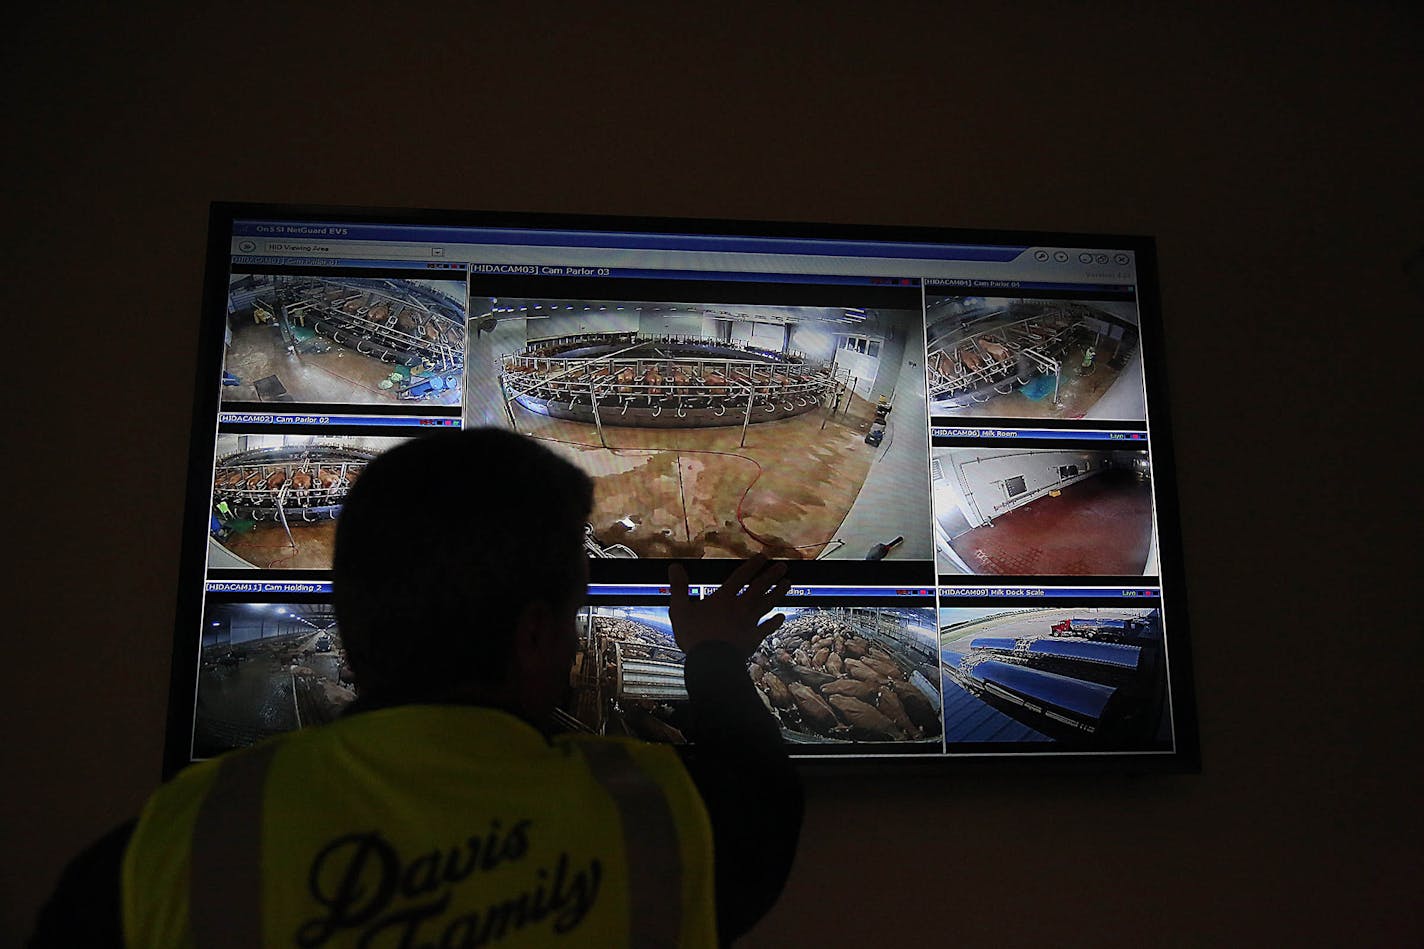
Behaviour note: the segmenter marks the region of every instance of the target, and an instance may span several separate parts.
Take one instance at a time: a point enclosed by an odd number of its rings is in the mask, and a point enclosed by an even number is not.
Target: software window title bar
[[[230,249],[236,260],[248,264],[300,264],[340,260],[377,262],[400,258],[437,263],[452,268],[471,263],[486,272],[497,272],[506,267],[524,268],[537,274],[544,267],[680,271],[712,274],[719,272],[835,275],[922,279],[965,279],[974,281],[958,292],[985,293],[984,281],[991,280],[1004,290],[1053,285],[1114,284],[1119,290],[1136,282],[1133,264],[1101,266],[1081,263],[1070,255],[1065,262],[1036,260],[1034,249],[1020,251],[1007,260],[847,256],[819,254],[722,252],[693,250],[478,244],[411,244],[394,253],[390,241],[370,242],[349,239],[306,241],[284,238],[234,237]],[[940,292],[955,292],[952,286],[944,286]]]
[[[793,238],[748,237],[729,235],[667,234],[498,228],[377,225],[251,221],[235,221],[232,229],[235,236],[278,238],[325,238],[352,241],[395,241],[404,244],[456,244],[540,247],[551,246],[611,249],[696,251],[727,253],[780,254],[849,257],[1005,261],[1013,260],[1028,248],[1020,246],[923,243]]]

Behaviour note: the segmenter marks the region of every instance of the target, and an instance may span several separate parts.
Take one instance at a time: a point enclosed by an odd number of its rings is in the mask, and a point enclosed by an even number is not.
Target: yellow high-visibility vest
[[[403,706],[361,713],[325,726],[300,731],[190,767],[155,793],[143,810],[123,861],[123,926],[128,946],[467,947],[484,946],[715,946],[711,828],[702,800],[672,747],[619,739],[565,736],[549,741],[527,723],[497,710],[463,706]]]

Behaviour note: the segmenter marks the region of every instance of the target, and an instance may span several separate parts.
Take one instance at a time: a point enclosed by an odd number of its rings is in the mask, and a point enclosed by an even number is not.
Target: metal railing
[[[361,348],[364,342],[408,350],[430,360],[444,370],[461,366],[464,360],[465,324],[423,305],[418,301],[394,296],[373,288],[351,288],[318,281],[300,285],[289,291],[297,298],[286,303],[287,316],[305,323],[312,316],[345,325],[360,337],[350,341],[337,338],[337,342],[348,345],[367,355]],[[401,325],[403,320],[408,321],[409,329]]]
[[[1020,354],[1028,359],[1040,373],[1057,375],[1061,370],[1061,363],[1053,354],[1062,352],[1083,324],[1081,319],[1055,314],[1046,316],[1041,314],[1011,323],[1001,324],[964,337],[952,343],[930,349],[927,361],[930,373],[929,396],[933,400],[1006,379],[1017,374]],[[976,367],[963,357],[962,350],[967,347],[980,365]],[[993,349],[1006,349],[1007,355],[994,356]],[[1070,322],[1045,325],[1051,321],[1061,321],[1066,317]],[[992,345],[981,345],[981,340]]]

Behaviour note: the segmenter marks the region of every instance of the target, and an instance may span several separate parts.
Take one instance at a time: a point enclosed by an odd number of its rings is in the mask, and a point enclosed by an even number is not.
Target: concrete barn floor
[[[233,748],[246,746],[271,735],[333,720],[355,695],[339,683],[339,662],[333,651],[302,658],[297,666],[293,657],[303,649],[313,647],[319,635],[314,634],[212,646],[203,649],[203,665],[199,677],[193,751],[200,756],[211,756]],[[236,651],[248,656],[233,666],[220,666],[211,661],[221,654]]]
[[[794,418],[749,425],[746,446],[741,448],[742,427],[663,429],[603,426],[609,448],[601,448],[595,426],[545,416],[513,406],[518,430],[542,440],[596,478],[595,509],[591,519],[595,534],[603,544],[624,544],[644,558],[741,558],[762,550],[776,557],[814,559],[832,543],[866,482],[878,450],[864,443],[874,408],[857,395],[846,413],[836,415],[822,428],[825,413],[818,409]],[[904,507],[904,528],[887,519],[884,526],[887,541],[897,533],[926,537],[919,551],[896,550],[892,555],[929,559],[928,513]],[[862,540],[855,546],[835,547],[828,556],[865,557]],[[894,510],[895,498],[875,499]]]
[[[308,403],[351,404],[401,404],[395,389],[381,389],[378,384],[392,373],[394,366],[326,340],[319,341],[326,352],[288,353],[275,324],[245,324],[234,330],[232,344],[226,356],[225,369],[241,380],[239,385],[222,387],[222,401],[258,402],[265,401],[255,388],[256,381],[275,376],[293,401]],[[459,405],[459,389],[455,388],[435,393],[424,401],[403,403],[413,405]]]
[[[248,531],[219,542],[227,550],[259,569],[331,569],[336,526],[334,519],[311,524],[295,521],[290,523],[292,538],[298,546],[292,547],[280,522],[261,522]]]

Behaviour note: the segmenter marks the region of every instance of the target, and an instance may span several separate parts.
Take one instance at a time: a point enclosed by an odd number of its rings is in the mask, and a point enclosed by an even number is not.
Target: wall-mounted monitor
[[[1191,770],[1199,760],[1153,242],[1148,238],[1098,235],[215,204],[212,213],[175,644],[167,769],[334,717],[356,697],[331,603],[331,548],[345,493],[381,451],[436,429],[494,425],[536,438],[592,476],[597,498],[584,534],[591,576],[564,728],[685,742],[686,695],[667,617],[667,562],[686,563],[699,595],[712,591],[738,559],[759,551],[792,562],[788,622],[750,657],[746,669],[795,757],[811,762]],[[452,491],[449,504],[481,503]]]

